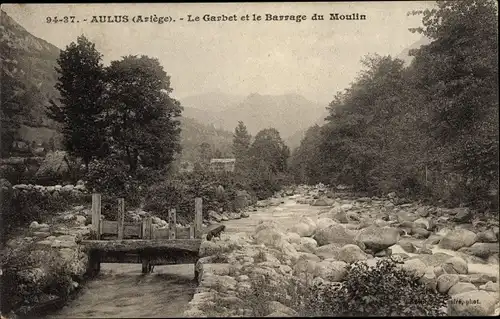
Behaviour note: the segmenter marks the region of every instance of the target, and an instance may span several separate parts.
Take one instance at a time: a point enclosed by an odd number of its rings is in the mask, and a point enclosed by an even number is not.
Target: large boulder
[[[356,245],[350,244],[349,244],[342,247],[339,252],[339,260],[343,261],[350,264],[359,261],[368,259],[368,257],[366,253],[362,251],[360,247]]]
[[[459,252],[462,252],[467,254],[485,259],[487,259],[491,256],[499,253],[499,247],[498,243],[474,243],[472,246],[468,247],[463,247],[459,249]]]
[[[398,229],[390,227],[383,227],[371,226],[360,230],[357,236],[356,240],[363,243],[366,247],[374,251],[378,251],[386,249],[395,244],[396,244],[399,238],[399,233]]]
[[[469,247],[475,243],[477,237],[475,233],[471,231],[464,229],[458,228],[448,232],[440,241],[439,246],[441,248],[453,250],[457,250],[463,247]]]
[[[448,259],[443,263],[442,267],[445,272],[449,274],[467,274],[468,272],[468,267],[467,262],[463,259],[459,257],[453,257],[449,259]]]
[[[342,281],[347,273],[347,268],[346,270],[347,263],[340,261],[329,261],[325,260],[316,264],[314,275],[323,279],[333,282],[337,282]]]
[[[318,246],[317,242],[312,238],[306,237],[301,237],[300,240],[299,245],[298,243],[296,247],[297,251],[304,252],[314,253],[314,252]]]
[[[344,245],[349,244],[355,244],[355,235],[340,224],[334,224],[324,228],[320,229],[316,231],[314,238],[317,242],[319,246],[321,246],[333,243]]]
[[[313,235],[316,230],[316,224],[311,218],[303,216],[299,221],[300,222],[296,224],[289,229],[290,232],[294,232],[298,234],[302,237],[309,237]]]
[[[337,259],[337,261],[340,257],[340,251],[341,249],[344,245],[336,243],[331,243],[333,244],[330,244],[318,247],[313,253],[323,259]]]
[[[451,287],[452,287],[459,282],[459,276],[456,274],[443,274],[438,277],[437,282],[437,289],[439,292],[445,294],[446,292],[447,294]]]
[[[36,173],[36,175],[41,177],[51,175],[62,175],[68,172],[69,168],[65,160],[67,153],[64,151],[56,151],[47,153],[38,170]]]
[[[492,315],[495,310],[495,305],[498,301],[498,298],[493,297],[490,293],[480,290],[475,290],[461,293],[453,295],[452,298],[448,304],[447,314],[450,316],[485,316]]]

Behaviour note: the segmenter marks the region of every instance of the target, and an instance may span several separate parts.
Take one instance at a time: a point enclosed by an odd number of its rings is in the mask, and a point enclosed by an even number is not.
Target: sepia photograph
[[[238,2],[1,4],[0,63],[0,307],[1,319],[261,317],[379,317],[500,316],[499,217],[498,1],[490,0],[424,1]]]

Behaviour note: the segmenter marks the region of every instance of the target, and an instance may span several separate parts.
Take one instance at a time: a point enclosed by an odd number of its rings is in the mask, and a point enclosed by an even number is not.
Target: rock
[[[416,251],[416,247],[414,246],[412,241],[406,238],[403,238],[399,240],[398,243],[405,252],[409,253],[413,253]]]
[[[309,237],[313,235],[316,230],[316,224],[311,218],[307,217],[302,217],[299,221],[299,223],[293,226],[289,231],[294,232],[298,234],[302,237]]]
[[[317,223],[316,221],[317,227],[316,231],[317,230],[318,232],[318,230],[326,228],[331,225],[337,224],[333,219],[329,218],[318,218]]]
[[[383,250],[397,243],[399,236],[399,232],[396,228],[388,227],[383,227],[371,226],[361,230],[355,240],[362,242],[366,247],[375,251]]]
[[[449,259],[453,257],[452,255],[447,254],[440,252],[438,252],[431,255],[426,254],[413,257],[410,258],[415,259],[419,259],[423,262],[428,266],[440,266],[444,263]]]
[[[463,282],[458,282],[449,289],[448,294],[451,296],[461,293],[467,292],[470,291],[476,291],[477,289],[477,287],[471,283]]]
[[[479,232],[477,235],[477,242],[484,243],[494,243],[498,241],[495,232],[492,230],[486,230],[488,231]]]
[[[321,246],[317,248],[316,249],[314,253],[316,255],[323,259],[330,259],[328,258],[335,259],[339,259],[340,255],[340,251],[343,246],[342,244],[333,243],[327,245]]]
[[[38,222],[37,221],[33,221],[30,225],[30,227],[29,225],[30,229],[36,229],[40,228],[40,226]]]
[[[451,299],[448,303],[448,310],[447,314],[450,316],[485,316],[492,315],[495,310],[495,304],[497,303],[497,299],[490,295],[487,291],[476,290],[461,293],[453,295]]]
[[[289,316],[293,317],[298,315],[298,313],[294,310],[284,305],[279,302],[275,301],[272,301],[268,303],[268,308],[271,313],[271,315],[274,313],[278,312],[284,314],[286,315],[284,316]]]
[[[475,243],[472,245],[473,246],[460,248],[459,251],[467,254],[486,259],[490,256],[499,253],[499,245],[496,243]]]
[[[406,221],[409,222],[413,222],[419,218],[417,215],[410,213],[406,211],[399,211],[396,216],[399,223],[402,223]]]
[[[467,274],[468,272],[468,266],[465,260],[459,257],[453,257],[449,259],[445,261],[445,262],[442,266],[445,272],[449,274]]]
[[[84,226],[86,222],[86,217],[81,215],[77,215],[76,218],[76,224]]]
[[[318,262],[314,274],[314,275],[326,280],[333,282],[339,282],[343,280],[347,272],[346,268],[347,264],[341,261],[325,261]]]
[[[430,230],[431,228],[431,224],[429,220],[425,218],[418,218],[418,219],[414,221],[414,227],[420,228],[424,228],[426,230]]]
[[[428,211],[427,207],[420,207],[416,210],[416,214],[417,214],[422,217],[427,217],[429,214],[429,209]]]
[[[72,184],[63,186],[61,190],[65,192],[69,192],[73,191],[74,187],[74,185],[70,185]]]
[[[316,249],[318,246],[317,242],[312,238],[306,237],[302,237],[301,239],[300,237],[300,242],[298,246],[299,246],[297,250],[299,251],[306,252],[314,253]]]
[[[472,217],[472,213],[470,209],[465,207],[463,208],[456,208],[452,211],[456,212],[454,218],[453,216],[453,221],[460,223],[467,223]]]
[[[415,227],[411,229],[411,233],[413,236],[414,237],[418,239],[424,239],[429,237],[431,233],[427,230],[423,228]]]
[[[426,247],[423,247],[417,250],[418,255],[419,254],[427,254],[431,255],[433,254],[432,250]]]
[[[230,219],[233,220],[237,219],[241,219],[241,214],[239,213],[230,213],[229,216]]]
[[[241,217],[244,218],[248,218],[249,217],[249,213],[245,211],[241,212]]]
[[[435,266],[434,267],[433,266],[434,272],[437,278],[442,275],[445,274],[445,273],[442,267],[440,266]]]
[[[424,241],[424,245],[434,245],[439,244],[440,241],[442,237],[438,235],[432,234]]]
[[[493,282],[497,282],[497,278],[495,275],[480,273],[476,273],[478,274],[474,274],[460,275],[459,276],[461,282],[469,282],[477,285],[484,284],[490,281]]]
[[[322,197],[324,198],[315,199],[311,205],[312,206],[331,206],[329,205],[333,204],[333,200],[330,199],[326,197]]]
[[[222,215],[221,215],[218,213],[212,210],[208,212],[208,214],[210,218],[211,218],[217,222],[219,222],[220,223],[223,219]]]
[[[425,274],[427,266],[420,260],[416,259],[409,259],[411,260],[406,260],[402,266],[402,269],[414,275],[419,278],[420,278]]]
[[[480,289],[492,292],[498,292],[500,291],[499,284],[497,283],[491,282],[493,281],[488,281],[486,284],[482,285],[479,287]]]
[[[426,285],[429,290],[435,291],[437,287],[437,277],[434,271],[434,267],[427,267],[425,272],[424,274],[419,280],[420,283]]]
[[[290,232],[290,233],[285,234],[285,238],[289,243],[296,244],[300,244],[301,242],[301,236],[298,234],[294,232]]]
[[[459,276],[456,274],[443,274],[438,277],[437,282],[437,288],[439,292],[444,294],[448,292],[452,286],[453,286],[459,282]]]
[[[338,207],[333,207],[329,212],[329,213],[332,217],[332,218],[337,220],[341,223],[348,223],[349,221],[348,217],[344,209],[341,208],[343,207],[340,207],[336,206]]]
[[[365,260],[369,257],[363,252],[359,246],[351,244],[349,244],[342,247],[339,252],[339,260],[343,261],[350,264],[358,261]]]
[[[468,247],[474,244],[476,240],[476,234],[471,231],[464,229],[456,229],[447,233],[440,241],[439,246],[441,248],[453,250],[457,250],[463,247]]]
[[[328,244],[335,243],[343,245],[350,244],[355,244],[355,235],[350,231],[346,229],[340,224],[334,224],[325,228],[317,230],[314,238],[317,242],[319,246],[327,245]]]

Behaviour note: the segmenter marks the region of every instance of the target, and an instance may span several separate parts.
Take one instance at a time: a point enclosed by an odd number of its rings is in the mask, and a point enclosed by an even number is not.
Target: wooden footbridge
[[[168,227],[157,229],[153,227],[152,217],[146,217],[140,222],[124,222],[125,212],[124,198],[118,199],[117,216],[117,221],[109,221],[101,218],[101,194],[92,194],[92,240],[83,240],[81,243],[87,251],[89,256],[88,274],[95,275],[100,271],[100,263],[142,263],[142,273],[150,273],[155,265],[181,264],[196,263],[199,258],[199,251],[203,236],[208,233],[217,234],[224,230],[225,226],[218,224],[207,227],[202,227],[202,198],[195,198],[195,215],[194,222],[187,228],[176,227],[176,209],[170,209],[168,213]],[[198,279],[198,274],[195,269],[195,278]]]

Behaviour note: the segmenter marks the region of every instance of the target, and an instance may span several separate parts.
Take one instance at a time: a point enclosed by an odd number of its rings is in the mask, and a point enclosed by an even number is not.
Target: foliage
[[[155,212],[158,216],[166,219],[168,216],[168,210],[176,207],[178,222],[192,222],[194,215],[194,206],[195,198],[200,197],[203,201],[203,208],[204,218],[208,218],[208,212],[212,210],[217,211],[222,208],[225,211],[234,211],[232,203],[236,197],[237,191],[244,189],[235,176],[230,174],[216,174],[209,172],[201,172],[180,174],[168,180],[160,182],[149,187],[145,201],[146,203],[145,210]],[[221,197],[217,190],[220,185],[224,190],[224,195]]]
[[[45,295],[54,295],[63,298],[67,298],[70,291],[73,280],[68,267],[58,254],[56,249],[42,249],[34,247],[34,244],[23,244],[17,248],[4,250],[1,260],[2,276],[1,295],[1,312],[5,313],[25,307],[33,306],[40,302]],[[39,271],[40,277],[34,276],[32,277],[23,275],[22,273],[31,270]]]
[[[433,41],[412,52],[415,58],[409,67],[404,67],[402,60],[378,56],[366,57],[363,61],[364,68],[354,83],[344,91],[338,93],[330,104],[328,122],[320,129],[316,128],[304,138],[301,145],[294,153],[291,164],[298,171],[294,178],[302,182],[322,182],[332,184],[349,184],[359,191],[367,191],[377,194],[395,191],[404,195],[443,201],[449,205],[470,205],[484,210],[497,208],[497,197],[490,195],[498,192],[498,112],[497,11],[494,1],[439,1],[436,9],[414,12],[423,15],[423,27],[410,30],[421,33]]]
[[[70,155],[82,158],[86,166],[93,158],[104,156],[104,123],[100,115],[103,110],[103,95],[105,90],[104,69],[101,63],[102,55],[95,49],[95,45],[83,36],[77,37],[77,43],[72,42],[65,50],[61,51],[56,70],[60,75],[56,87],[61,95],[60,105],[52,100],[46,114],[52,119],[62,124],[63,143],[66,150]]]
[[[162,169],[173,161],[175,153],[180,151],[179,138],[180,131],[178,118],[182,110],[180,103],[168,95],[173,90],[170,86],[170,78],[163,69],[158,60],[144,56],[127,56],[119,61],[112,61],[107,70],[107,86],[106,111],[103,117],[107,125],[107,141],[113,152],[119,154],[129,169],[129,173],[134,173],[140,165],[156,169]]]
[[[442,315],[441,308],[446,306],[447,296],[429,290],[427,286],[418,282],[418,277],[398,268],[394,262],[388,259],[378,260],[376,267],[369,267],[364,263],[356,263],[348,266],[346,278],[340,286],[325,285],[311,289],[309,297],[305,304],[305,313],[320,315],[335,314],[342,316],[435,316]]]
[[[233,135],[233,142],[232,147],[234,156],[236,160],[236,171],[243,171],[247,167],[247,163],[249,159],[249,154],[248,154],[250,147],[251,141],[251,137],[247,130],[245,124],[241,121],[239,121],[237,126]]]

